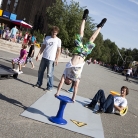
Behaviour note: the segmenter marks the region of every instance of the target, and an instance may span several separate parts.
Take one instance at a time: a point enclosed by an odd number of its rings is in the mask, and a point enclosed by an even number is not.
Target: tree
[[[56,1],[52,6],[47,8],[46,11],[46,16],[49,28],[53,26],[58,26],[60,30],[60,32],[58,35],[62,40],[62,46],[69,49],[71,53],[75,45],[74,44],[75,34],[79,32],[79,30],[82,18],[83,12],[86,7],[80,7],[79,2],[76,2],[72,0],[71,0],[69,5],[66,0],[62,1],[60,0],[56,0]],[[96,46],[91,53],[87,58],[93,57],[91,58],[108,63],[121,65],[123,64],[123,60],[118,60],[119,58],[119,54],[117,50],[117,45],[109,39],[103,40],[103,35],[100,33],[96,39],[95,42]],[[90,17],[88,17],[85,28],[85,31],[83,40],[84,44],[89,41],[89,39],[93,33],[95,28],[95,24],[93,22],[94,20]],[[119,49],[120,52],[124,60],[126,56],[130,56],[134,58],[132,59],[138,59],[138,56],[133,57],[133,55],[138,55],[137,52],[137,50],[134,50],[122,48],[123,49]],[[52,33],[48,31],[47,34]]]
[[[59,27],[60,29],[59,37],[62,39],[62,46],[68,48],[71,52],[74,46],[74,44],[75,34],[79,32],[80,25],[84,8],[80,7],[78,2],[75,2],[72,0],[70,4],[68,5],[66,1],[66,0],[63,3],[61,0],[57,0],[52,6],[47,8],[46,13],[48,25],[50,27],[54,25]],[[88,41],[89,36],[90,37],[94,27],[94,24],[91,22],[93,21],[92,18],[89,17],[86,24],[85,31],[84,42]]]

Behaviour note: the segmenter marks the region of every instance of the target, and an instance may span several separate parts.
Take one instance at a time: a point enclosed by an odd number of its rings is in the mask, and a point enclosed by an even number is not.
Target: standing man
[[[126,81],[129,81],[130,83],[129,76],[130,78],[130,74],[132,74],[132,68],[128,68],[130,69],[124,69],[127,71],[126,76]]]
[[[58,38],[57,35],[59,32],[59,28],[57,26],[53,26],[51,30],[51,36],[46,36],[44,41],[43,42],[43,43],[39,52],[36,58],[37,61],[38,59],[38,58],[43,52],[43,58],[42,56],[41,62],[39,68],[38,75],[38,79],[36,85],[33,86],[36,88],[41,87],[43,81],[43,77],[45,69],[47,68],[47,86],[46,91],[52,91],[53,85],[53,77],[54,65],[54,61],[56,66],[58,63],[59,58],[61,51],[61,39]]]
[[[11,29],[11,40],[14,42],[16,42],[16,35],[18,31],[17,27],[15,25],[15,27]]]

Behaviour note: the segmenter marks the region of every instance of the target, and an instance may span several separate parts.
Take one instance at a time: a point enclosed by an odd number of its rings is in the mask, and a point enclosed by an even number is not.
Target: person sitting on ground
[[[74,80],[74,92],[72,98],[73,101],[75,101],[75,97],[77,93],[78,89],[79,81],[80,83],[81,74],[83,67],[85,63],[85,58],[86,58],[88,54],[90,54],[95,46],[94,41],[98,35],[101,29],[105,23],[107,19],[105,18],[97,25],[97,29],[94,33],[89,40],[89,42],[85,45],[83,45],[82,40],[84,34],[85,24],[87,17],[89,12],[88,9],[84,10],[83,18],[80,29],[80,34],[76,35],[74,51],[73,49],[73,55],[71,61],[66,64],[66,67],[62,76],[59,84],[57,90],[57,94],[56,92],[55,96],[58,96],[62,87],[62,86],[65,81],[65,84],[70,85]]]
[[[21,66],[24,65],[24,64],[26,60],[27,54],[27,50],[26,52],[27,45],[23,44],[22,45],[22,49],[20,51],[20,56],[19,57],[12,60],[12,64],[13,70],[18,72],[18,75],[19,74],[23,73],[21,69]],[[16,70],[15,67],[15,63],[19,65],[19,71]]]
[[[34,62],[33,64],[32,60],[34,56],[35,49],[34,44],[34,42],[31,42],[31,43],[28,54],[26,61],[24,65],[24,66],[21,67],[25,67],[28,62],[30,62],[32,66],[32,70],[34,67]]]
[[[106,100],[104,92],[103,90],[99,90],[95,95],[90,104],[83,105],[85,106],[83,107],[94,109],[96,104],[97,104],[98,101],[100,103],[99,110],[94,113],[115,113],[115,111],[119,111],[119,112],[125,108],[127,107],[127,102],[126,95],[130,94],[129,93],[129,89],[125,86],[122,86],[121,89],[120,96],[113,96],[111,93],[107,98]]]

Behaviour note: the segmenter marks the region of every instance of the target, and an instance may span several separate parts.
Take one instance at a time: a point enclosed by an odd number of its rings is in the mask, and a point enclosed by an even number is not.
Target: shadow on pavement
[[[3,60],[11,63],[11,60],[3,59],[5,58],[0,58],[1,59]]]
[[[7,97],[1,94],[0,95],[0,99],[4,101],[8,102],[16,106],[23,108],[24,110],[28,108],[25,106],[20,102],[14,99],[10,98]]]
[[[134,80],[129,80],[133,83],[138,84],[138,81]]]
[[[25,74],[33,76],[38,77],[38,71],[30,68],[24,67],[26,68],[23,68],[24,75]],[[11,64],[0,61],[0,63],[2,66],[4,68],[8,70],[11,69],[12,64],[11,66]],[[54,75],[54,81],[55,81],[59,82],[60,80],[56,77]],[[44,74],[44,78],[47,78],[47,76],[45,72]],[[36,81],[37,81],[37,80],[36,79]],[[24,81],[23,80],[23,82],[24,82]],[[26,83],[27,83],[27,82],[26,81]],[[28,84],[29,84],[29,83],[28,82]]]
[[[44,113],[39,110],[35,108],[29,107],[24,106],[22,103],[14,99],[10,98],[9,98],[5,96],[0,93],[0,99],[14,105],[20,107],[29,112],[42,115],[46,117],[47,118],[48,118],[50,117],[44,114]]]
[[[67,90],[63,88],[60,89],[63,90],[66,92],[67,92]],[[58,88],[58,86],[54,85],[53,86],[53,87]]]
[[[25,110],[31,113],[38,114],[45,116],[47,118],[48,118],[50,117],[46,115],[41,111],[35,108],[29,107]]]

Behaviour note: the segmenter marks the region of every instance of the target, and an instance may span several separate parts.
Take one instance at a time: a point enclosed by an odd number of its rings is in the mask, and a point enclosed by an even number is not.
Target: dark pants
[[[99,90],[95,95],[91,103],[89,104],[95,106],[99,100],[100,106],[100,110],[101,108],[104,112],[108,113],[112,113],[114,105],[114,96],[110,94],[107,98],[106,100],[104,92],[103,90]]]
[[[131,75],[127,74],[126,75],[126,80],[129,81],[129,76]]]

